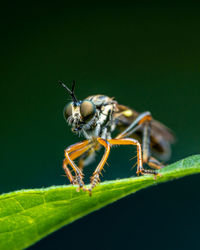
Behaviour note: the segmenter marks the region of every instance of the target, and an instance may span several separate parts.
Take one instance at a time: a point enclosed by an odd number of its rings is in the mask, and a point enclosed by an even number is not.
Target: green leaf
[[[161,176],[155,178],[149,175],[112,181],[103,182],[94,189],[91,197],[86,193],[82,191],[76,193],[76,187],[70,186],[60,186],[41,189],[23,190],[1,195],[0,198],[0,249],[23,249],[35,243],[45,236],[85,215],[90,213],[125,196],[147,187],[153,185],[200,172],[200,155],[196,155],[185,159],[164,168],[160,171]]]

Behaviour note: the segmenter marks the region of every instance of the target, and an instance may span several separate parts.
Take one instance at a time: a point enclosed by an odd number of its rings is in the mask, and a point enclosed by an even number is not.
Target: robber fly
[[[110,151],[112,145],[133,145],[137,147],[137,175],[150,174],[156,174],[156,170],[157,170],[163,167],[162,163],[155,158],[157,157],[161,160],[166,160],[169,158],[171,150],[170,149],[171,145],[174,141],[174,137],[171,131],[161,123],[153,119],[150,112],[139,113],[132,109],[120,104],[113,98],[103,95],[96,95],[90,96],[82,101],[78,100],[74,94],[75,82],[74,80],[73,82],[71,91],[64,83],[59,82],[67,91],[72,96],[72,102],[65,106],[64,111],[64,117],[66,121],[72,128],[72,132],[85,137],[85,140],[77,143],[66,148],[65,153],[65,158],[63,162],[63,168],[67,176],[71,183],[78,185],[80,189],[86,190],[90,192],[100,181],[100,175],[108,158]],[[105,147],[105,152],[100,162],[96,168],[91,178],[91,184],[89,189],[84,187],[83,176],[83,167],[88,164],[93,160],[96,151],[102,147]],[[119,131],[119,134],[113,138],[112,135],[115,130]],[[146,163],[151,169],[145,169],[142,163]],[[74,161],[74,160],[79,159],[77,166]],[[68,166],[69,164],[74,173],[71,172]]]

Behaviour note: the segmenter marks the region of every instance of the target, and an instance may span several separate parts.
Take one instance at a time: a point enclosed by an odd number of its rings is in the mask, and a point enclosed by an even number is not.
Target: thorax
[[[111,138],[111,134],[112,132],[115,128],[115,123],[113,117],[113,115],[116,110],[116,108],[117,102],[111,98],[107,96],[101,95],[93,95],[95,96],[90,96],[85,99],[92,101],[96,107],[96,113],[93,119],[84,125],[82,131],[83,135],[87,138],[87,137],[92,138],[102,137],[103,139],[107,139]]]

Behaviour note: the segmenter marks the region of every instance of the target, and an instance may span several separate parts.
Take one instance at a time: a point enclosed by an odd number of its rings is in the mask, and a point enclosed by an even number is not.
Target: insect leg
[[[85,154],[88,154],[87,150],[88,151],[91,149],[92,145],[88,144],[90,145],[87,145],[82,148],[71,153],[70,152],[70,156],[71,160],[73,160],[79,157],[81,157]],[[82,166],[81,168],[80,160],[81,162],[81,158],[79,161],[78,168],[81,169],[84,167]],[[67,159],[64,160],[66,160],[66,164],[70,163],[68,162]]]
[[[163,167],[163,166],[158,160],[151,156],[150,147],[150,142],[151,126],[151,121],[146,121],[144,125],[143,134],[143,144],[142,142],[143,148],[143,162],[148,164],[151,168],[155,169],[159,169]]]
[[[87,150],[87,147],[86,147],[89,143],[90,141],[89,140],[85,140],[85,141],[77,143],[73,145],[66,148],[65,153],[65,158],[63,162],[63,168],[67,176],[72,184],[78,184],[80,188],[82,188],[84,184],[82,180],[83,176],[83,174],[82,172],[76,165],[72,160],[78,157],[84,152]],[[73,176],[72,175],[68,167],[67,166],[68,163],[71,166],[75,173],[75,177]]]
[[[66,157],[63,161],[63,168],[71,184],[77,184],[76,177],[75,177],[72,175],[70,170],[67,166],[69,162],[68,161]],[[80,154],[81,154],[83,153],[79,150],[78,152],[79,154],[77,154],[77,151],[76,151],[70,155],[71,159],[73,160],[78,157],[79,157]]]
[[[143,132],[142,144],[143,146],[143,162],[146,163],[147,163],[150,156],[150,139],[151,127],[151,123],[150,121],[146,121],[144,125]]]
[[[94,160],[95,156],[95,151],[97,151],[100,147],[100,145],[98,144],[94,145],[96,144],[91,144],[91,146],[87,148],[90,148],[84,152],[79,159],[79,161],[78,165],[79,169],[84,169],[82,168],[86,165],[88,165]]]
[[[126,138],[122,139],[109,139],[108,142],[112,145],[136,145],[137,147],[137,172],[138,176],[141,172],[141,174],[148,173],[149,173],[149,170],[145,170],[143,167],[142,154],[142,150],[141,145],[137,140],[130,138]]]
[[[147,121],[151,121],[152,117],[151,118],[151,113],[147,111],[148,112],[145,112],[139,115],[123,132],[118,135],[115,139],[119,139],[127,137],[131,135],[132,134],[141,127],[143,123]]]
[[[164,165],[156,159],[155,158],[151,156],[150,158],[149,156],[149,159],[147,163],[151,168],[159,170],[160,169],[164,167]]]
[[[105,152],[101,160],[93,174],[91,178],[91,186],[89,190],[91,193],[91,191],[100,181],[99,175],[100,175],[106,162],[110,152],[110,144],[105,140],[101,138],[97,138],[97,140],[101,145],[105,147]]]
[[[130,126],[116,137],[116,139],[119,139],[130,136],[132,134],[143,126],[144,126],[143,131],[143,144],[142,142],[143,150],[143,162],[148,164],[151,168],[158,169],[159,169],[163,166],[162,165],[159,161],[152,157],[151,158],[150,145],[150,141],[151,127],[151,123],[152,117],[150,112],[144,112],[136,118]],[[154,173],[153,169],[151,172],[150,169],[149,172]],[[148,171],[148,170],[144,170],[147,171]]]

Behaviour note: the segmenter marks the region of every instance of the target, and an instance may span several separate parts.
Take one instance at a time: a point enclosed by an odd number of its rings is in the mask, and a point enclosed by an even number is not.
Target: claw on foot
[[[80,192],[82,190],[84,192],[88,192],[90,197],[91,195],[92,197],[92,188],[90,188],[92,187],[88,188],[83,185],[81,186],[79,185],[76,190],[76,192]],[[76,185],[77,185],[77,184],[76,183]]]
[[[159,173],[155,173],[154,178],[154,180],[157,180],[157,177],[161,177],[162,175]]]
[[[154,179],[156,176],[162,176],[154,170],[142,169],[141,169],[136,172],[137,176],[141,175],[139,174],[143,175],[147,174],[154,175]]]
[[[91,195],[92,197],[92,189],[91,188],[81,187],[83,188],[79,187],[78,187],[76,191],[79,192],[81,190],[84,192],[88,192],[90,197]]]
[[[90,187],[91,191],[94,187],[98,186],[97,185],[100,181],[99,175],[97,172],[96,174],[92,176],[91,181],[91,189]]]

